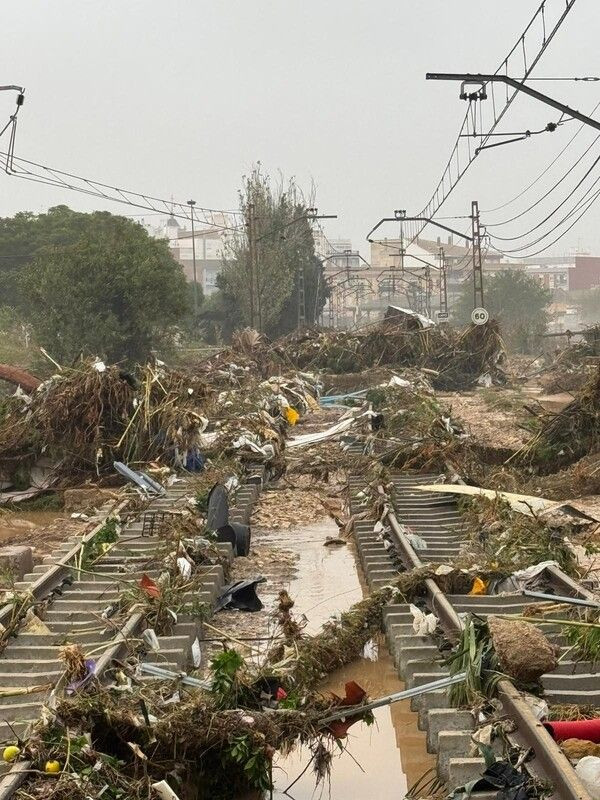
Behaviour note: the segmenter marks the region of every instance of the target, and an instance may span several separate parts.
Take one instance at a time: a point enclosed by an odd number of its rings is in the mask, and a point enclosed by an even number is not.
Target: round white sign
[[[485,308],[479,307],[473,310],[471,316],[472,322],[476,325],[484,325],[489,319],[489,313]]]

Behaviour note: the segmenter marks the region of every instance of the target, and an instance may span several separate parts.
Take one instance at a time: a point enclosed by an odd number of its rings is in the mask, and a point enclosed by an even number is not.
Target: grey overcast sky
[[[142,0],[4,0],[2,11],[3,36],[0,83],[26,86],[26,103],[20,114],[16,155],[133,190],[182,201],[192,197],[201,205],[227,209],[235,207],[240,177],[259,159],[267,171],[294,175],[303,188],[315,182],[319,210],[340,215],[325,226],[329,237],[348,237],[367,254],[365,235],[375,222],[397,208],[419,211],[438,180],[465,110],[456,84],[425,82],[425,71],[493,71],[523,29],[540,0],[430,0],[423,2],[400,0]],[[481,154],[443,213],[465,214],[473,197],[487,210],[513,197],[548,163],[578,127],[572,121],[557,131]],[[536,71],[536,75],[600,75],[599,49],[600,5],[597,0],[578,0]],[[85,211],[103,207],[116,213],[142,212],[0,174],[0,215],[11,215],[20,210],[42,211],[61,202]],[[559,254],[579,245],[600,254],[600,201],[551,252]],[[557,113],[521,96],[505,121],[505,130],[536,129],[557,118]],[[600,83],[535,83],[584,112],[600,102]],[[576,160],[595,134],[584,131],[545,181],[500,214],[525,209]],[[510,228],[511,235],[525,231],[542,219],[541,206]],[[8,119],[15,97],[0,93],[0,120]]]

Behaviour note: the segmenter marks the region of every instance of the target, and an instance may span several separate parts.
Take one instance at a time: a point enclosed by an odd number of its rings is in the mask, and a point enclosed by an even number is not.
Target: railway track
[[[421,566],[425,563],[449,563],[458,556],[465,536],[462,518],[454,495],[422,491],[418,486],[440,482],[440,475],[405,474],[394,477],[390,509],[386,519],[389,532],[388,541],[374,530],[373,522],[358,522],[355,529],[359,553],[366,576],[372,589],[389,585],[399,571]],[[438,773],[451,790],[478,778],[486,767],[483,758],[471,756],[472,733],[476,723],[470,710],[450,708],[447,692],[438,691],[413,700],[413,710],[419,711],[419,725],[428,731],[428,749],[438,754]],[[516,731],[511,738],[513,742],[531,750],[535,756],[526,765],[533,778],[552,783],[556,800],[589,800],[589,796],[570,763],[509,680],[502,680],[497,689],[504,713],[516,723]],[[407,604],[389,605],[385,611],[385,631],[400,674],[409,686],[425,684],[449,673],[438,646],[438,638],[414,635],[412,614]],[[436,615],[447,638],[456,642],[465,616],[471,613],[483,618],[493,614],[518,614],[535,600],[517,593],[498,595],[445,595],[432,579],[426,583],[427,605]],[[600,684],[594,663],[569,661],[567,653],[556,671],[541,677],[545,696],[549,704],[567,703],[600,705]],[[592,600],[592,593],[556,568],[549,568],[548,577],[556,594]],[[557,625],[547,635],[565,654],[567,644]],[[407,534],[407,528],[426,542],[427,550],[415,550]],[[351,496],[364,488],[364,479],[354,477],[349,480]],[[353,511],[360,510],[355,500]]]
[[[159,650],[148,650],[139,655],[141,634],[146,626],[143,614],[133,608],[128,617],[111,619],[120,597],[138,585],[143,575],[156,579],[160,575],[164,546],[156,520],[166,514],[181,511],[187,503],[189,488],[180,481],[159,497],[149,499],[122,527],[115,544],[86,571],[79,569],[82,549],[101,531],[107,518],[126,509],[127,501],[104,513],[104,520],[85,537],[72,537],[14,587],[20,593],[31,593],[43,622],[42,631],[34,632],[18,629],[0,656],[0,740],[12,742],[38,720],[43,708],[53,696],[65,690],[65,667],[58,654],[65,643],[79,643],[87,656],[96,660],[95,678],[104,681],[114,661],[123,661],[137,651],[140,662],[151,662],[167,670],[184,673],[192,664],[192,646],[197,637],[202,638],[202,621],[192,613],[180,614],[169,635],[158,636]],[[220,565],[200,567],[200,591],[188,599],[211,608],[223,585],[223,569]],[[247,522],[262,481],[257,473],[238,492],[230,516],[230,521]],[[0,800],[11,798],[26,778],[29,762],[23,761],[11,766],[1,761]],[[216,545],[228,559],[233,559],[233,550],[229,542]],[[11,607],[0,610],[0,620],[11,615]],[[15,690],[32,692],[24,695],[6,694]]]

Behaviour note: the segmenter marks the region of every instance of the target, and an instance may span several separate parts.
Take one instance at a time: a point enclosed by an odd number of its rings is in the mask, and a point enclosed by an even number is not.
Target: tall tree
[[[173,259],[166,242],[151,238],[140,225],[128,219],[102,212],[87,215],[74,213],[63,207],[58,211],[54,208],[48,215],[58,226],[49,237],[50,244],[41,247],[42,236],[37,228],[38,218],[29,216],[28,221],[35,233],[36,251],[32,260],[18,271],[18,279],[12,276],[15,295],[22,312],[30,322],[38,341],[62,359],[69,359],[81,352],[101,355],[112,361],[123,359],[138,360],[147,357],[151,349],[164,344],[174,327],[189,311],[189,295],[182,267]],[[43,220],[42,230],[48,227],[50,220]]]
[[[535,347],[536,337],[545,332],[548,322],[547,306],[552,302],[552,293],[534,278],[519,270],[507,269],[485,278],[485,306],[491,317],[498,319],[502,327],[503,335],[510,346],[522,352],[528,352]],[[452,310],[453,320],[461,324],[469,323],[473,304],[473,290],[471,281],[466,281],[461,295]]]
[[[227,244],[223,269],[218,281],[221,297],[213,306],[221,305],[225,309],[224,320],[229,330],[250,325],[271,336],[281,335],[296,327],[298,320],[298,302],[300,282],[304,283],[306,323],[313,323],[323,307],[327,295],[321,262],[315,256],[315,245],[305,202],[293,178],[285,187],[281,184],[273,188],[271,181],[257,165],[245,180],[240,195],[240,205],[245,224],[245,230],[231,238]]]

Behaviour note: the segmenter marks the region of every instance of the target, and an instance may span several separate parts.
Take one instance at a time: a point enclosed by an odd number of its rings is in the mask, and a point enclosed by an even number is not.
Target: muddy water
[[[322,796],[337,800],[366,800],[371,797],[380,800],[398,800],[429,769],[435,766],[434,757],[426,753],[425,734],[416,728],[417,716],[410,711],[410,701],[401,701],[390,707],[377,709],[374,713],[376,723],[371,726],[359,722],[350,728],[346,742],[347,752],[335,757],[332,765],[330,786],[325,788]],[[362,659],[332,674],[321,686],[322,691],[330,690],[343,695],[345,681],[356,680],[374,698],[401,690],[405,687],[398,677],[389,653],[380,644],[377,661]],[[321,787],[315,788],[315,780],[310,768],[285,795],[285,790],[302,773],[310,759],[310,751],[300,748],[287,757],[277,759],[274,765],[275,799],[311,800],[321,795]]]
[[[0,542],[14,539],[18,540],[19,534],[26,535],[32,531],[48,525],[62,516],[59,512],[55,511],[5,512],[0,511]]]
[[[365,800],[372,797],[378,800],[396,800],[429,769],[434,766],[434,758],[426,753],[425,735],[416,728],[417,716],[410,712],[410,700],[375,711],[375,723],[372,727],[359,722],[350,729],[347,741],[348,752],[333,760],[330,787],[326,787],[322,796],[337,800]],[[282,534],[278,533],[277,543],[297,554],[296,572],[287,589],[295,602],[295,611],[308,617],[307,631],[314,634],[330,616],[345,610],[364,596],[352,545],[327,547],[323,543],[327,537],[338,537],[338,528],[332,520],[327,520]],[[399,680],[391,658],[381,641],[370,653],[371,658],[363,658],[329,676],[320,689],[344,695],[344,683],[353,679],[373,698],[403,690],[404,684]],[[321,788],[317,788],[310,767],[286,795],[285,790],[300,774],[310,759],[310,752],[301,747],[286,758],[278,758],[274,764],[275,798],[303,800],[321,796]]]
[[[296,574],[290,583],[289,592],[295,603],[294,611],[307,617],[306,631],[312,634],[318,632],[323,624],[330,616],[348,608],[363,597],[363,591],[358,578],[354,553],[349,545],[338,545],[326,546],[322,543],[329,537],[337,538],[339,533],[338,527],[332,519],[327,518],[322,521],[292,532],[285,543],[286,548],[297,554]]]

